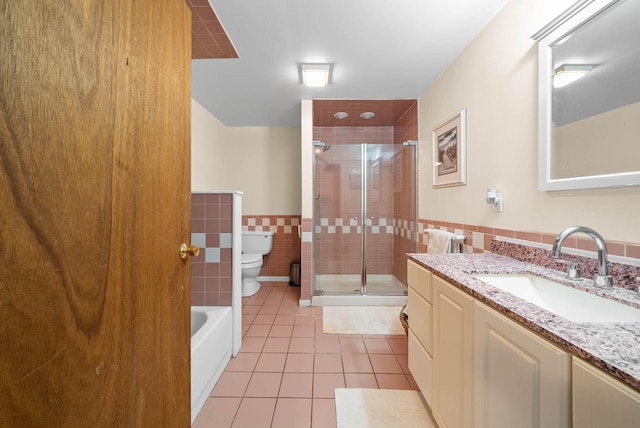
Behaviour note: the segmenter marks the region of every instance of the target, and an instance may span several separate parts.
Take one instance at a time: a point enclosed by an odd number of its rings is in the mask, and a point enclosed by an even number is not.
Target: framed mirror
[[[531,37],[538,41],[539,80],[538,143],[538,190],[545,191],[631,186],[640,186],[640,23],[640,0],[581,0]]]

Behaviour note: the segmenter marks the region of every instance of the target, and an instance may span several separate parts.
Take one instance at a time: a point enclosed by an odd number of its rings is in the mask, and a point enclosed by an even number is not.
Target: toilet
[[[246,297],[254,295],[259,290],[260,285],[257,281],[263,262],[263,256],[269,254],[273,246],[273,238],[274,232],[268,231],[242,231],[242,252],[241,256],[242,266],[241,270],[242,286],[242,297]]]

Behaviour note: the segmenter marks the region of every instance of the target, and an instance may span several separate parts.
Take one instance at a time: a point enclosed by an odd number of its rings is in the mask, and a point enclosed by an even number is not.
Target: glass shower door
[[[315,294],[406,295],[405,253],[415,251],[415,244],[411,230],[415,227],[415,147],[390,144],[350,144],[326,146],[317,142],[314,167],[314,252]]]
[[[361,292],[362,246],[361,234],[362,210],[362,153],[360,144],[351,144],[347,145],[334,145],[327,149],[321,146],[315,147],[314,184],[314,257],[315,289],[317,294],[352,294]]]
[[[414,163],[414,147],[395,144],[366,144],[363,152],[366,181],[363,194],[363,202],[366,224],[363,243],[364,252],[363,275],[363,294],[374,295],[406,295],[406,263],[404,254],[415,251],[415,243],[411,231],[416,225],[415,216],[414,184],[415,180]]]

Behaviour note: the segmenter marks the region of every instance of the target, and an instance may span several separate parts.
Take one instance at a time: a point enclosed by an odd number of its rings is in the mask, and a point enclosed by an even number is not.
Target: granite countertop
[[[414,254],[407,255],[411,259],[443,279],[463,290],[479,300],[531,329],[569,352],[586,360],[632,387],[640,391],[640,322],[628,323],[583,323],[573,322],[554,314],[471,276],[482,273],[506,274],[515,273],[527,273],[543,277],[585,291],[640,308],[640,297],[634,292],[616,287],[612,290],[596,289],[592,280],[584,279],[579,282],[571,281],[561,272],[495,254]]]

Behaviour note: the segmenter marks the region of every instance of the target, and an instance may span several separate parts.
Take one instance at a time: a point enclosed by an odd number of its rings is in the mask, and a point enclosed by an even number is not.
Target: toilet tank
[[[271,252],[273,245],[273,238],[274,232],[268,231],[242,231],[242,253],[255,253],[265,255],[269,254]]]

